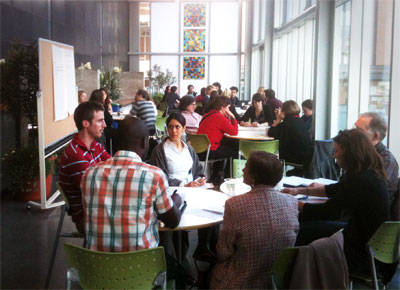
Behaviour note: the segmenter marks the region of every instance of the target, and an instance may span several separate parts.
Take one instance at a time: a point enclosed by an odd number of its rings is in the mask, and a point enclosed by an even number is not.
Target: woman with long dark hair
[[[366,244],[382,223],[389,219],[389,196],[387,188],[386,176],[383,167],[382,160],[367,136],[364,132],[358,129],[340,131],[334,139],[334,156],[339,166],[343,171],[343,175],[338,183],[330,185],[316,185],[312,187],[289,189],[285,189],[281,191],[292,194],[304,194],[329,197],[328,201],[322,204],[310,204],[299,201],[298,203],[302,221],[297,241],[297,245],[303,245],[319,238],[329,236],[344,226],[344,251],[350,272],[369,272],[369,258],[366,248]],[[333,221],[344,212],[348,217],[348,222],[341,222]]]

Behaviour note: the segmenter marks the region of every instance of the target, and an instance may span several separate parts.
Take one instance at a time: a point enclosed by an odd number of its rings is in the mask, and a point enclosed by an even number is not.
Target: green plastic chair
[[[370,257],[371,275],[367,276],[356,273],[349,273],[351,279],[359,280],[365,282],[369,284],[373,283],[374,289],[379,289],[378,284],[378,280],[375,267],[375,263],[374,259],[384,263],[391,264],[399,261],[400,257],[400,221],[389,221],[382,224],[368,242],[368,246]]]
[[[256,151],[263,151],[278,155],[279,155],[279,140],[266,141],[262,142],[246,140],[239,140],[239,160],[242,155],[245,159],[248,159],[250,155],[251,152]]]
[[[235,178],[239,178],[243,177],[243,170],[245,166],[247,161],[246,160],[234,159],[233,158],[233,162],[232,177]]]
[[[225,159],[217,159],[209,160],[209,155],[211,144],[206,134],[193,134],[187,133],[187,137],[190,144],[194,149],[197,154],[207,151],[206,155],[204,170],[204,172],[207,176],[207,171],[208,163],[212,163],[218,161],[222,161]]]
[[[76,280],[83,289],[151,289],[156,288],[166,289],[166,262],[163,247],[154,248],[131,252],[116,253],[114,252],[100,252],[87,249],[71,244],[64,243],[64,249],[66,254],[68,267],[67,278],[67,289],[71,289],[71,282]]]
[[[166,135],[166,121],[167,117],[157,117],[156,120],[155,124],[156,130],[156,136],[158,137],[162,137]]]
[[[75,232],[62,232],[63,225],[65,214],[69,209],[69,202],[68,198],[63,189],[59,181],[56,184],[62,198],[64,202],[60,209],[61,210],[58,225],[56,232],[55,238],[48,268],[44,289],[48,289],[50,282],[57,251],[60,238],[78,238],[83,239],[83,247],[86,243],[86,238],[83,233]]]
[[[290,280],[293,270],[299,248],[293,247],[291,248],[287,248],[282,251],[279,256],[274,262],[270,271],[270,277],[271,275],[273,289],[288,289],[289,287]]]

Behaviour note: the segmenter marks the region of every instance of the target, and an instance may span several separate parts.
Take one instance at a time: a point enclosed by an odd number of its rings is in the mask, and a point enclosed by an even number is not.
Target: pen
[[[216,214],[223,215],[223,213],[218,211],[211,210],[207,209],[201,209],[204,211],[210,212]]]

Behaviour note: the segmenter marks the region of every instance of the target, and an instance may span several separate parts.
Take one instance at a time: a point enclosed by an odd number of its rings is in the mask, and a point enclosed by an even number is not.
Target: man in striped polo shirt
[[[85,230],[88,249],[109,252],[125,252],[157,247],[159,242],[158,231],[158,220],[162,221],[168,227],[173,228],[179,224],[181,215],[179,208],[182,201],[178,194],[167,196],[168,181],[162,170],[157,167],[142,162],[142,158],[146,155],[148,147],[148,129],[144,122],[136,117],[126,116],[124,120],[119,123],[118,130],[118,141],[119,149],[112,158],[88,169],[82,177],[82,185],[83,205],[85,217]]]
[[[100,138],[106,126],[104,119],[104,108],[101,103],[93,102],[83,102],[75,110],[74,115],[74,119],[78,132],[74,136],[72,140],[65,149],[61,157],[60,168],[59,172],[60,176],[60,183],[68,198],[70,205],[69,213],[79,232],[84,233],[84,217],[82,205],[82,196],[80,186],[82,176],[86,169],[102,161],[109,159],[111,156],[107,153],[102,145],[96,141],[96,138]]]

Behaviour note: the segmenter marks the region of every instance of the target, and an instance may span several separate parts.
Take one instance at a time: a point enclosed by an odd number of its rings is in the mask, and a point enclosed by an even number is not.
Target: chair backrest
[[[250,155],[251,152],[256,151],[263,151],[268,152],[274,154],[279,154],[279,140],[266,141],[262,142],[245,140],[239,140],[239,153],[244,156],[244,158],[248,159]]]
[[[211,144],[206,134],[193,134],[187,133],[188,140],[189,140],[191,145],[194,149],[196,153],[201,153],[207,151],[211,146]]]
[[[298,248],[286,248],[281,252],[279,256],[274,262],[270,271],[273,287],[275,289],[288,289],[291,277],[298,252]]]
[[[65,203],[65,206],[67,212],[69,209],[69,201],[67,196],[64,191],[60,182],[58,181],[57,183],[56,181],[56,185],[60,193],[60,195]]]
[[[100,252],[86,249],[72,244],[64,243],[64,249],[66,254],[68,266],[72,268],[77,272],[80,286],[84,289],[153,289],[155,280],[159,280],[160,273],[165,276],[166,270],[166,263],[164,253],[164,249],[161,247],[131,252],[116,253],[114,252]]]
[[[392,222],[386,222],[381,225],[369,241],[368,244],[372,251],[374,258],[384,263],[393,263],[398,261],[400,257],[400,221],[394,221]]]
[[[243,177],[243,171],[242,171],[245,166],[247,161],[245,160],[233,159],[233,167],[232,174],[233,178],[239,178]]]
[[[165,125],[167,117],[158,117],[158,115],[156,119],[155,126],[157,131],[157,135],[161,134],[162,135],[166,134],[166,129]]]

